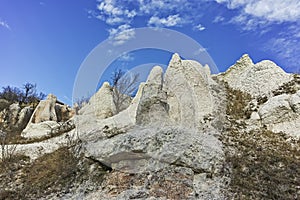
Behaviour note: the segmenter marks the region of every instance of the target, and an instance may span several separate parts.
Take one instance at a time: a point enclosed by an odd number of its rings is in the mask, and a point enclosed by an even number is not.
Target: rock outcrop
[[[9,107],[12,117],[11,122],[15,124],[23,124],[26,120],[30,121],[21,135],[26,138],[42,138],[42,143],[21,145],[16,149],[36,159],[41,154],[58,149],[60,145],[65,145],[79,158],[92,163],[87,173],[92,174],[99,168],[102,174],[96,180],[92,188],[81,179],[69,189],[58,194],[51,194],[43,199],[131,199],[259,199],[268,198],[283,199],[280,193],[284,193],[290,199],[296,198],[299,193],[299,165],[300,148],[295,139],[300,138],[300,77],[286,73],[271,61],[264,61],[254,64],[248,55],[244,56],[225,72],[217,75],[210,75],[209,65],[203,66],[195,61],[181,59],[178,54],[174,54],[165,73],[160,66],[153,67],[145,83],[141,83],[136,95],[127,108],[117,114],[111,86],[106,82],[83,108],[79,110],[79,115],[74,115],[73,109],[58,102],[54,95],[48,95],[47,99],[40,103],[29,120],[30,108],[20,109],[17,103]],[[80,168],[83,164],[82,160],[77,164]],[[78,177],[76,173],[76,178],[70,177],[76,182]],[[262,184],[262,189],[256,185]],[[276,195],[270,194],[276,190]],[[290,158],[287,154],[293,154]]]
[[[265,96],[269,97],[273,91],[277,89],[284,84],[292,80],[292,75],[285,72],[277,65],[271,61],[267,60],[262,61],[258,63],[254,64],[250,57],[246,53],[232,66],[222,75],[221,74],[220,79],[224,80],[230,87],[236,89],[246,92],[255,97],[260,96]]]
[[[50,93],[45,100],[40,101],[38,105],[34,111],[26,127],[22,132],[22,137],[27,138],[37,138],[48,137],[52,135],[56,135],[59,133],[67,132],[71,130],[75,127],[73,120],[69,120],[75,115],[75,111],[68,106],[60,103],[57,101],[57,97]]]
[[[168,174],[169,178],[174,178],[179,175],[181,170],[189,171],[189,176],[184,179],[192,184],[183,187],[189,189],[188,193],[175,195],[174,198],[188,199],[196,195],[203,199],[222,199],[221,190],[223,186],[223,178],[219,176],[224,157],[221,142],[214,136],[214,132],[206,132],[206,134],[200,134],[196,129],[192,130],[172,126],[172,127],[152,127],[134,129],[128,132],[107,139],[91,142],[86,145],[86,156],[97,160],[103,164],[124,176],[131,174],[147,180],[147,177],[154,176],[159,172],[163,178]],[[105,185],[102,194],[107,192],[106,198],[120,199],[125,194],[131,192],[130,187],[117,189],[118,193],[110,196]],[[144,185],[136,186],[139,191],[145,191],[145,198],[155,197],[150,195],[154,188],[153,184],[150,188]],[[166,194],[169,193],[168,188],[162,188],[162,192]],[[110,174],[106,179],[113,179],[114,174]],[[181,185],[176,180],[172,185]]]
[[[136,120],[137,124],[142,125],[150,124],[159,121],[159,123],[167,123],[168,119],[168,106],[166,100],[166,93],[162,91],[163,85],[163,71],[161,67],[159,66],[155,66],[150,73],[150,74],[143,88],[141,96],[138,105],[136,116]]]
[[[2,128],[9,131],[21,131],[25,128],[28,123],[33,112],[33,108],[30,106],[25,107],[21,109],[19,103],[14,103],[10,105],[8,103],[7,108],[6,108],[1,111],[0,112],[0,123]]]
[[[270,98],[267,102],[260,106],[259,110],[259,114],[263,125],[267,126],[268,129],[276,133],[282,132],[291,136],[300,138],[300,112],[299,108],[300,102],[299,93],[300,95],[300,90],[296,93],[291,95],[285,94],[280,95]]]
[[[92,96],[87,104],[81,110],[80,108],[79,114],[84,115],[93,115],[95,116],[99,119],[104,119],[113,116],[116,110],[113,100],[112,88],[110,86],[108,82],[104,82],[101,88]]]
[[[155,177],[158,172],[163,177],[175,178],[179,176],[184,178],[185,182],[190,184],[184,186],[176,180],[171,184],[187,191],[176,195],[170,187],[163,188],[161,192],[169,198],[184,199],[192,198],[196,196],[203,199],[223,199],[221,191],[224,186],[224,178],[220,173],[224,157],[221,143],[218,138],[219,131],[211,126],[205,128],[201,125],[208,115],[212,114],[215,108],[214,97],[210,92],[216,83],[211,79],[209,70],[195,61],[184,61],[175,53],[164,76],[162,67],[155,66],[150,73],[146,82],[141,84],[136,96],[129,107],[116,115],[103,119],[97,117],[91,112],[86,112],[86,107],[79,111],[82,115],[75,116],[79,126],[80,137],[83,141],[85,156],[92,159],[113,170],[111,174],[107,175],[107,185],[103,185],[102,190],[98,192],[97,198],[112,199],[118,199],[137,194],[143,191],[143,198],[163,197],[154,193],[156,181],[152,180],[149,187],[135,186],[136,191],[132,191],[131,187],[117,189],[111,195],[109,185],[116,175],[125,177],[130,174],[139,178],[142,182],[149,180],[148,176]],[[88,104],[101,103],[104,99],[93,102]],[[110,95],[102,96],[105,100]]]
[[[163,90],[166,91],[167,101],[169,108],[168,112],[171,119],[175,122],[188,127],[198,127],[205,116],[210,114],[213,112],[214,104],[214,99],[211,93],[210,85],[214,84],[214,82],[208,74],[210,72],[200,64],[194,61],[188,60],[181,60],[178,54],[174,54],[170,62],[165,75],[164,80]]]
[[[31,123],[38,123],[46,121],[57,121],[57,115],[56,117],[55,107],[57,99],[53,94],[49,94],[47,97],[47,99],[45,100],[40,101],[40,102],[36,108],[30,120]]]

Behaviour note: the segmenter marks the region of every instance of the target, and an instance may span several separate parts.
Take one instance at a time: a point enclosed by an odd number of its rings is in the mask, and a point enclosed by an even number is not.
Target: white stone
[[[145,84],[143,88],[139,103],[137,108],[136,119],[137,124],[143,125],[151,123],[155,123],[159,122],[162,123],[169,120],[168,115],[166,99],[166,93],[162,91],[163,83],[163,71],[161,67],[159,66],[155,66],[151,71]]]
[[[24,129],[30,120],[31,117],[33,113],[33,108],[32,108],[29,106],[27,106],[22,109],[18,115],[18,118],[17,127],[21,127],[19,128]]]
[[[300,115],[297,109],[298,95],[296,94],[290,95],[286,94],[282,94],[271,98],[265,103],[261,106],[258,112],[262,120],[262,123],[267,126],[268,130],[272,131],[276,133],[282,132],[288,135],[295,137],[300,137]]]
[[[169,115],[172,120],[176,123],[189,127],[198,127],[200,124],[204,116],[209,114],[213,112],[214,106],[214,99],[210,89],[210,84],[215,83],[208,74],[207,68],[202,67],[202,65],[195,61],[189,60],[181,60],[178,54],[174,54],[170,62],[164,77],[164,81],[163,90],[166,91],[167,97],[167,101],[169,108]]]
[[[32,115],[29,123],[38,123],[46,121],[57,121],[57,115],[56,117],[55,107],[57,99],[53,94],[49,94],[47,97],[47,99],[45,100],[40,101],[33,114]]]
[[[41,138],[45,136],[49,136],[52,134],[53,130],[57,128],[60,125],[55,121],[43,121],[45,122],[35,123],[28,123],[28,124],[25,129],[21,132],[22,137],[27,138]]]
[[[290,102],[292,109],[296,112],[300,114],[300,89],[298,92],[292,95],[291,94]]]
[[[253,96],[271,96],[271,92],[277,89],[282,85],[292,80],[292,75],[285,72],[279,67],[271,61],[267,60],[262,61],[256,64],[255,65],[247,54],[246,54],[225,72],[221,75],[221,79],[228,83],[231,88],[237,89],[248,93]]]
[[[260,118],[259,114],[257,113],[259,112],[252,112],[250,118],[252,120],[259,120]]]
[[[99,119],[104,119],[113,116],[116,110],[113,100],[112,88],[111,87],[108,82],[104,82],[102,86],[90,99],[87,105],[86,105],[81,109],[79,110],[79,114],[84,115],[93,115],[97,117]]]
[[[268,124],[272,124],[282,122],[286,120],[288,118],[292,117],[292,108],[291,108],[289,103],[290,95],[284,94],[283,95],[279,95],[271,98],[264,104],[261,106],[258,112],[261,118],[263,123]]]

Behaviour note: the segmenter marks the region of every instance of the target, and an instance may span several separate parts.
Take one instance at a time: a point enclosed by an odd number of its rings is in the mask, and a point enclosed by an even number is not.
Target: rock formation
[[[0,112],[0,123],[3,129],[9,130],[12,131],[21,131],[25,128],[28,123],[33,112],[33,108],[30,106],[24,107],[22,110],[21,108],[19,104],[20,103],[14,103],[10,105],[8,104],[7,104],[6,108],[1,111]]]
[[[254,64],[250,57],[246,53],[232,66],[224,73],[219,77],[226,82],[227,82],[230,87],[241,90],[241,91],[246,92],[253,96],[270,96],[271,92],[277,89],[284,84],[292,80],[292,75],[286,73],[279,67],[271,61],[267,60],[262,61],[258,63]]]
[[[84,142],[85,155],[113,170],[120,171],[121,175],[133,174],[143,180],[149,175],[154,176],[158,171],[162,176],[177,177],[182,172],[182,176],[189,174],[185,181],[191,184],[185,187],[188,193],[172,197],[186,199],[196,195],[204,199],[222,199],[222,190],[225,178],[220,175],[224,155],[221,142],[217,138],[219,131],[211,126],[204,128],[203,122],[214,110],[214,97],[211,92],[213,90],[212,86],[216,84],[210,77],[210,71],[194,61],[185,61],[180,59],[179,54],[174,54],[164,77],[162,67],[155,66],[150,73],[146,82],[140,86],[136,96],[128,108],[116,115],[105,119],[98,117],[92,120],[93,112],[87,113],[85,107],[78,118],[80,137]],[[98,198],[120,199],[127,195],[131,192],[130,188],[119,189],[117,195],[110,195],[105,185]],[[149,188],[136,186],[138,191],[145,191],[145,197],[151,197],[151,190],[155,188],[154,184]],[[104,93],[97,102],[90,101],[89,106],[99,103],[111,97],[110,93]],[[107,177],[107,179],[114,179],[114,172]],[[98,93],[102,92],[104,85]]]
[[[178,54],[174,54],[167,69],[164,79],[163,91],[166,91],[167,98],[167,102],[169,107],[169,115],[171,119],[175,122],[183,125],[189,127],[198,127],[205,116],[211,114],[213,111],[214,103],[214,99],[211,93],[210,85],[214,83],[209,74],[208,70],[206,69],[200,64],[194,61],[188,60],[181,60]]]
[[[57,102],[57,97],[50,93],[45,100],[40,101],[38,105],[34,111],[26,127],[22,132],[22,137],[29,138],[35,138],[48,137],[52,135],[56,135],[57,133],[69,131],[74,128],[74,123],[71,119],[76,112],[68,106]]]
[[[84,106],[79,112],[79,114],[84,115],[89,115],[93,114],[95,116],[99,119],[104,119],[110,117],[114,114],[116,109],[115,108],[113,100],[112,88],[110,86],[108,82],[104,82],[101,88],[92,96],[87,105]]]
[[[144,86],[143,87],[142,93],[139,101],[136,116],[136,120],[137,124],[144,124],[142,125],[148,124],[155,123],[158,121],[161,123],[168,121],[168,106],[166,102],[166,93],[162,91],[163,85],[163,71],[161,67],[159,66],[155,66],[150,73],[148,78]]]
[[[57,99],[53,94],[49,94],[45,100],[40,101],[40,102],[36,108],[30,120],[31,123],[39,123],[45,121],[57,121],[57,118],[55,110],[55,106]]]
[[[34,160],[38,157],[38,148],[47,147],[53,151],[65,144],[80,160],[77,165],[82,167],[84,162],[93,163],[88,168],[88,174],[94,174],[101,168],[101,179],[97,175],[95,183],[91,183],[91,179],[86,180],[76,177],[71,189],[43,197],[45,199],[132,199],[260,199],[268,198],[279,199],[297,199],[299,191],[300,170],[295,166],[299,166],[300,147],[296,140],[300,138],[300,76],[286,73],[271,61],[264,61],[254,64],[248,55],[244,55],[231,67],[226,72],[215,75],[210,74],[209,66],[190,60],[182,60],[178,54],[174,54],[165,73],[160,66],[153,67],[146,82],[140,84],[137,94],[126,109],[114,115],[116,109],[113,100],[112,89],[106,81],[99,90],[81,110],[78,115],[73,116],[73,110],[66,106],[58,103],[55,96],[49,94],[46,100],[40,102],[21,136],[28,138],[38,138],[46,136],[50,138],[38,143],[22,145],[17,148],[18,152],[23,149],[29,157],[32,150]],[[12,122],[18,124],[21,119],[27,119],[29,108],[20,109],[17,105],[11,105]],[[76,136],[75,140],[69,136]]]

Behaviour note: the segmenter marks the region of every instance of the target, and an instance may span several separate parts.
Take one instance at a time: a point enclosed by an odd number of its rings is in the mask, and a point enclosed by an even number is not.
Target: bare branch
[[[139,74],[126,73],[120,69],[118,69],[113,72],[111,79],[112,79],[112,83],[113,99],[116,109],[117,114],[118,113],[126,108],[126,106],[127,102],[136,90],[137,90],[139,81]]]

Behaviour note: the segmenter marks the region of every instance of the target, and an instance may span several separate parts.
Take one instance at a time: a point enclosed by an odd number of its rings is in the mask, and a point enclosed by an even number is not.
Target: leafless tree
[[[139,79],[139,74],[133,73],[126,73],[122,70],[120,69],[116,69],[113,73],[111,79],[112,83],[113,99],[116,109],[116,113],[118,113],[126,108],[128,100],[131,98],[136,91],[138,87]]]

